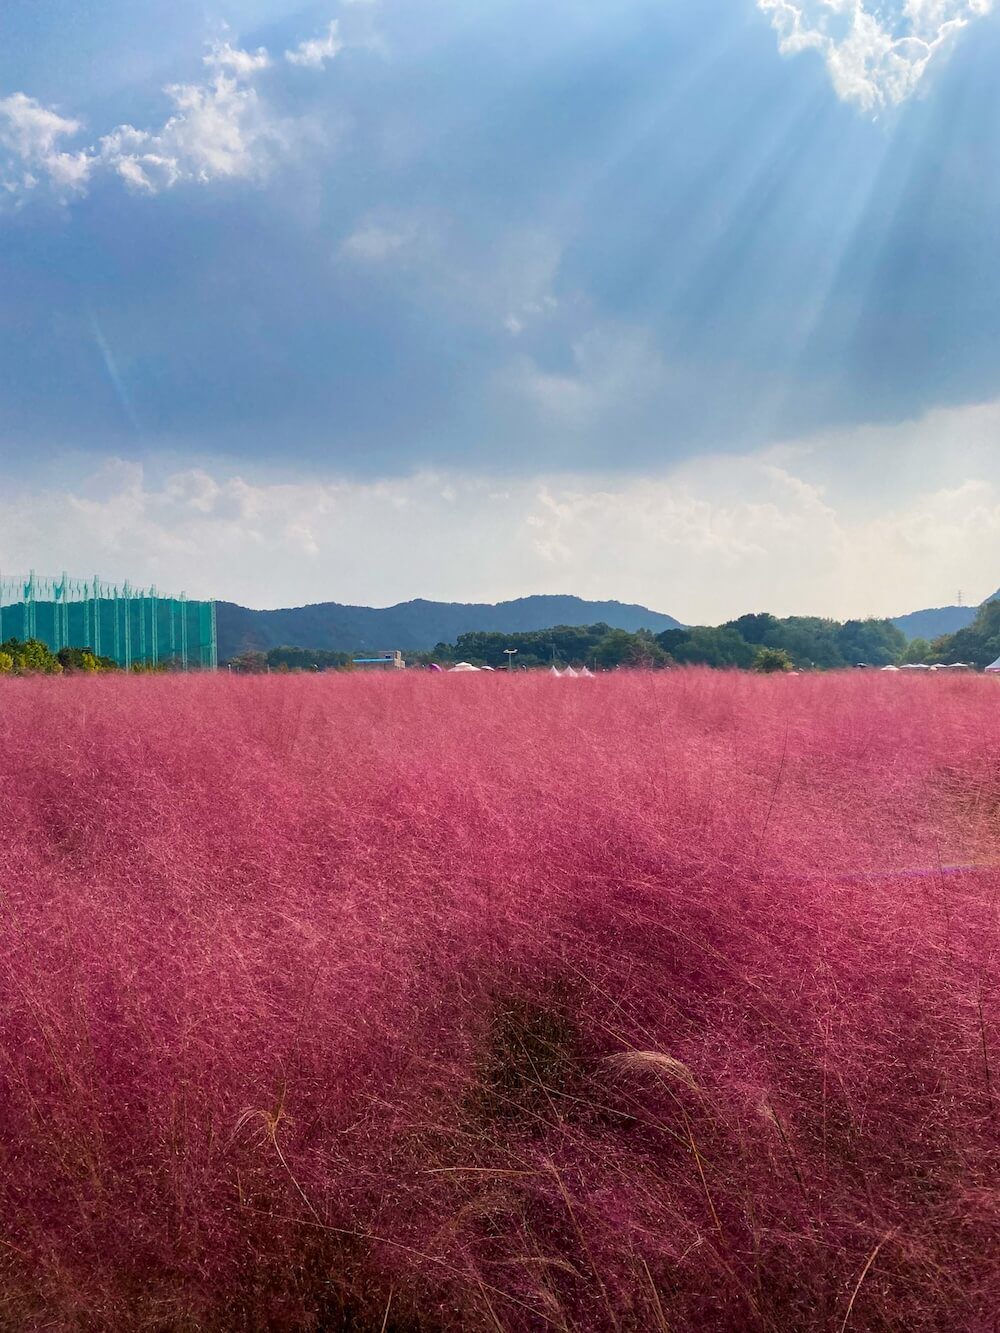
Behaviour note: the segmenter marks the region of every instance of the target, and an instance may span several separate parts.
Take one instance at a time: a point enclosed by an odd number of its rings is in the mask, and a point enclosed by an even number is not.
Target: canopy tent
[[[998,659],[984,669],[988,673],[1000,673],[1000,656]]]
[[[562,674],[557,667],[553,665],[550,670],[549,674],[558,678],[561,677]]]
[[[466,662],[460,662],[450,669],[450,673],[460,673],[479,672],[480,668]]]

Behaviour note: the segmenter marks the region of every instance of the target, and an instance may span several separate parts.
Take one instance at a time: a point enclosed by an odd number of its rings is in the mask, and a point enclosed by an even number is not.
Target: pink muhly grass
[[[1000,1296],[1000,989],[997,900],[1000,877],[1000,698],[993,680],[843,676],[781,678],[689,671],[622,674],[572,685],[545,677],[14,679],[0,687],[0,1024],[0,1326],[9,1328],[208,1329],[990,1330]]]

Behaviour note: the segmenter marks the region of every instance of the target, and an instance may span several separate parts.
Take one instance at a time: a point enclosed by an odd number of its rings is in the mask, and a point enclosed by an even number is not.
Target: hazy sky
[[[746,610],[885,613],[992,593],[1000,583],[1000,23],[990,0],[348,0],[318,5],[276,0],[4,0],[0,20],[0,569],[99,574],[268,606],[326,599],[382,604],[414,596],[478,601],[548,591],[640,601],[689,621],[715,621]]]

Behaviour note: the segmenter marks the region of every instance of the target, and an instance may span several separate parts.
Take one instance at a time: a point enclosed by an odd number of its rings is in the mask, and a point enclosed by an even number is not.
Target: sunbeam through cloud
[[[758,8],[772,19],[782,54],[791,55],[814,49],[822,55],[837,96],[870,111],[901,104],[914,93],[934,56],[970,21],[991,12],[994,0],[892,0],[885,4],[870,0],[758,0]]]

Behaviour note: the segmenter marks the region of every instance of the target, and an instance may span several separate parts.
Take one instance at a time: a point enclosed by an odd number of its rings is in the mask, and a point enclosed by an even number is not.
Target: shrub
[[[766,647],[762,647],[756,653],[753,663],[753,671],[763,674],[770,674],[778,672],[791,672],[794,668],[794,664],[791,658],[785,650]]]
[[[18,674],[60,674],[63,669],[59,660],[42,641],[32,638],[23,641],[9,640],[4,646],[13,660],[13,669]]]
[[[64,671],[73,673],[94,674],[105,668],[104,664],[108,659],[99,658],[88,648],[63,647],[57,652],[56,657]]]

